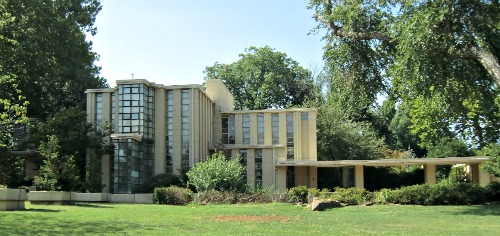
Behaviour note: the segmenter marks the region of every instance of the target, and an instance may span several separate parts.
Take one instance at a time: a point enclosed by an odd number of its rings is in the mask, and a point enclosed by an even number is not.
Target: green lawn
[[[460,206],[408,206],[392,205],[360,206],[346,207],[323,212],[312,212],[305,208],[288,204],[263,204],[202,206],[188,207],[158,205],[126,204],[79,204],[75,206],[49,206],[28,204],[25,211],[0,212],[0,235],[32,235],[36,234],[55,235],[107,234],[158,235],[185,235],[198,234],[211,235],[260,234],[291,235],[295,234],[350,235],[500,235],[500,205]]]

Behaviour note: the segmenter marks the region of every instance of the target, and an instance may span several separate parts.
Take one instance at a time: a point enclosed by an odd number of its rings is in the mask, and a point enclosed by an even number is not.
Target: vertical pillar
[[[283,191],[286,189],[287,181],[287,167],[285,166],[278,166],[275,171],[276,171],[276,175],[275,184],[277,190]]]
[[[479,183],[479,165],[477,164],[470,164],[468,170],[469,168],[469,176],[471,180],[472,183],[477,184]]]
[[[349,168],[351,167],[342,167],[342,187],[345,188],[351,187],[349,185]]]
[[[316,188],[318,187],[317,182],[317,167],[315,166],[310,166],[309,169],[309,187],[312,188]]]
[[[484,186],[488,185],[491,181],[491,179],[490,174],[484,171],[479,168],[479,164],[470,164],[469,167],[472,183],[478,184],[482,186]]]
[[[111,169],[110,164],[110,155],[108,154],[106,154],[102,156],[102,160],[101,169],[102,175],[101,184],[104,186],[102,190],[100,190],[104,193],[109,193],[110,191],[110,184],[112,184],[110,177],[111,176],[110,169]]]
[[[425,164],[424,167],[424,175],[425,183],[428,184],[435,184],[436,182],[436,165],[434,164]]]
[[[355,187],[358,188],[364,188],[364,166],[362,165],[356,165],[355,168],[354,172],[355,174]]]

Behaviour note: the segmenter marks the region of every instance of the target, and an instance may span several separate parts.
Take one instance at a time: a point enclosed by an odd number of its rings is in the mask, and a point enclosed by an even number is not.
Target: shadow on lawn
[[[37,208],[26,208],[28,209],[21,210],[19,211],[35,212],[60,212],[60,210],[47,209]]]
[[[494,216],[500,216],[500,205],[498,204],[494,204],[492,205],[478,205],[468,206],[463,210],[454,214],[458,214],[477,215],[485,216],[489,215]]]
[[[59,221],[56,223],[51,222],[46,224],[32,224],[26,225],[21,222],[18,224],[13,225],[11,224],[6,227],[2,227],[1,234],[4,235],[36,235],[40,234],[45,235],[90,235],[113,234],[127,234],[132,229],[139,229],[147,231],[152,230],[152,228],[142,226],[138,224],[131,223],[123,224],[112,224],[109,222],[100,222],[92,221],[94,222],[63,221]]]

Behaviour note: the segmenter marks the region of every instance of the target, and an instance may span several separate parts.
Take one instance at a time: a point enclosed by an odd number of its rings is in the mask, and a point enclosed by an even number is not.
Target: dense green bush
[[[486,186],[485,189],[486,193],[486,197],[489,202],[493,202],[500,201],[500,182],[492,182]]]
[[[332,196],[333,199],[345,204],[350,205],[359,205],[373,200],[373,196],[370,192],[363,188],[350,188],[346,189],[338,187],[334,189],[334,192]]]
[[[183,188],[175,186],[171,186],[169,187],[159,188],[155,188],[154,190],[153,199],[154,203],[158,204],[177,205],[186,205],[192,201],[193,199],[193,193],[190,189],[186,188]]]
[[[213,190],[209,190],[199,193],[196,199],[197,202],[204,205],[209,204],[233,204],[237,202],[237,200],[241,194],[240,194],[233,192],[222,192],[218,191],[211,189]]]
[[[309,195],[309,189],[305,186],[299,186],[291,188],[288,191],[289,196],[289,200],[290,202],[299,203],[307,203],[308,193]]]
[[[383,203],[412,204],[419,205],[454,205],[477,204],[481,204],[487,201],[485,188],[475,184],[465,183],[454,183],[443,182],[433,185],[426,184],[403,187],[399,189],[391,190],[385,189],[376,193],[376,201]]]
[[[491,160],[485,162],[481,165],[481,169],[493,175],[498,178],[500,178],[500,144],[490,144],[477,153],[480,155],[490,156]]]
[[[242,175],[245,169],[240,163],[238,159],[233,159],[227,160],[221,152],[216,152],[208,160],[197,163],[192,169],[187,172],[188,179],[188,184],[194,186],[198,192],[202,192],[210,190],[242,192],[245,191],[245,186],[242,180]]]

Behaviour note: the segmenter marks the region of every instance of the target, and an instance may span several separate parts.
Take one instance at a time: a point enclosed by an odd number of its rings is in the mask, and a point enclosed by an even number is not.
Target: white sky
[[[115,80],[131,79],[133,74],[135,79],[147,79],[152,82],[168,85],[179,84],[201,84],[204,78],[203,69],[217,62],[230,63],[236,61],[245,48],[252,46],[262,47],[267,45],[285,53],[304,67],[313,70],[322,66],[323,42],[321,40],[322,34],[308,35],[317,23],[311,18],[313,10],[305,9],[309,1],[291,0],[214,0],[210,1],[194,0],[190,1],[158,0],[102,0],[103,9],[97,16],[96,26],[98,31],[96,36],[90,38],[93,42],[93,50],[100,55],[100,59],[96,64],[102,67],[101,74],[108,82],[111,87],[115,86]]]

